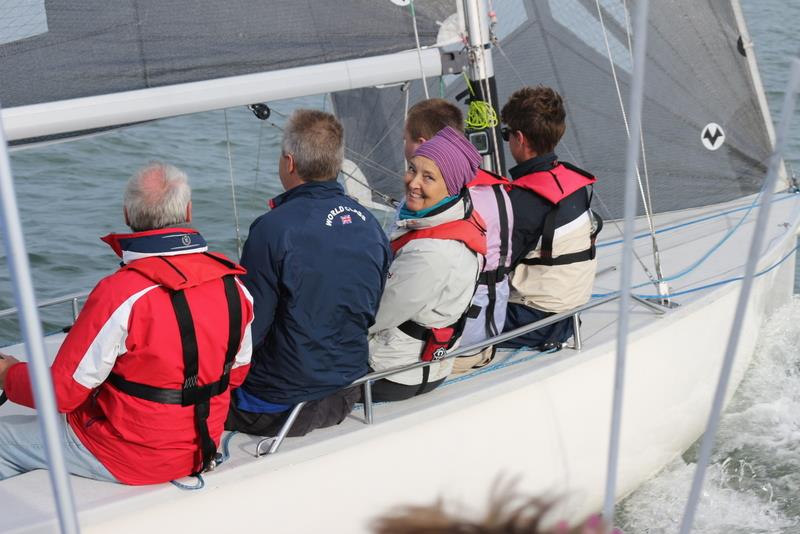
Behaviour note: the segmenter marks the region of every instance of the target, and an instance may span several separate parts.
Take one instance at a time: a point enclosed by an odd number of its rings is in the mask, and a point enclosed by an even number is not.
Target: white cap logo
[[[725,138],[725,133],[721,126],[713,122],[706,125],[703,129],[701,135],[701,140],[706,149],[713,151],[718,149],[724,144]]]

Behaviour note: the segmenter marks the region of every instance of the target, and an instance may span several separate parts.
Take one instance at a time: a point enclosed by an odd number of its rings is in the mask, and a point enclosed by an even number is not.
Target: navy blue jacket
[[[240,263],[248,270],[243,280],[254,299],[255,318],[252,327],[254,352],[250,371],[243,387],[245,392],[270,403],[289,404],[322,398],[367,373],[368,357],[367,330],[374,322],[392,255],[387,238],[374,216],[354,200],[345,195],[342,186],[335,181],[305,183],[278,196],[270,203],[273,209],[252,222]]]

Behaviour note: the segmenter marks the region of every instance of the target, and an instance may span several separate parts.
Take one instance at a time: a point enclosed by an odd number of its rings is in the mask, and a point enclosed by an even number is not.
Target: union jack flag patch
[[[347,214],[349,215],[344,215],[340,217],[342,224],[351,224],[352,222],[352,220],[351,215]]]

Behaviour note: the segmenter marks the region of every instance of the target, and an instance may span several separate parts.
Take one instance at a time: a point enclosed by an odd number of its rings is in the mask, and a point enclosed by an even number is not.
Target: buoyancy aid
[[[484,256],[487,250],[486,239],[486,224],[477,212],[470,210],[466,218],[445,223],[429,228],[408,231],[391,242],[392,251],[396,254],[403,246],[416,239],[435,239],[456,240],[461,242],[475,253]],[[466,310],[455,323],[441,328],[430,328],[409,320],[398,326],[401,331],[407,335],[424,343],[420,355],[420,361],[429,361],[441,359],[445,355],[447,350],[452,347],[461,335],[469,310]],[[427,384],[430,368],[426,366],[423,370],[423,376],[422,389]]]
[[[224,361],[217,381],[204,384],[199,384],[199,363],[198,344],[191,312],[185,292],[193,287],[188,277],[181,271],[180,258],[171,259],[169,255],[154,255],[143,257],[123,266],[122,270],[132,270],[160,285],[169,292],[180,335],[183,360],[183,386],[179,389],[162,388],[128,380],[112,371],[106,380],[117,389],[129,395],[158,403],[180,405],[185,407],[193,406],[200,460],[195,474],[215,468],[216,445],[210,434],[207,422],[210,412],[210,398],[223,394],[228,388],[231,370],[240,345],[243,322],[240,293],[234,275],[244,273],[244,269],[222,255],[205,252],[205,242],[197,232],[190,230],[173,230],[185,246],[196,246],[204,251],[199,253],[205,259],[193,266],[194,271],[208,281],[222,279],[228,311],[228,340]],[[169,231],[158,230],[126,235],[114,234],[102,238],[122,257],[137,247],[131,246],[134,241],[139,248],[147,247],[148,238],[155,236],[170,238]]]
[[[462,242],[470,249],[480,255],[485,255],[487,250],[486,237],[486,226],[484,220],[473,210],[466,218],[441,224],[433,227],[410,230],[390,242],[392,250],[395,255],[401,248],[414,239],[433,239],[456,240]]]
[[[565,162],[561,162],[549,170],[536,172],[520,177],[512,182],[512,186],[526,189],[531,191],[551,202],[554,206],[548,213],[545,219],[538,257],[522,259],[522,263],[528,265],[544,265],[548,266],[565,265],[594,259],[596,254],[596,238],[602,228],[602,219],[596,214],[590,210],[592,195],[590,191],[586,208],[594,220],[590,237],[590,245],[586,250],[555,256],[553,254],[557,218],[560,202],[582,188],[590,186],[596,182],[596,178],[589,173],[575,166]]]
[[[509,301],[550,313],[563,312],[585,303],[590,297],[596,269],[596,238],[602,227],[602,219],[591,210],[592,191],[590,186],[597,181],[591,174],[568,163],[560,162],[550,170],[538,171],[520,177],[513,181],[511,186],[526,189],[551,203],[552,207],[544,216],[541,239],[534,249],[529,251],[514,269],[511,279],[511,290]],[[569,213],[575,212],[580,214],[568,221],[559,215],[559,210],[569,208]],[[584,188],[588,188],[586,195],[576,196]]]
[[[467,185],[475,206],[487,223],[487,249],[486,260],[477,283],[487,286],[487,300],[485,318],[485,335],[489,337],[500,334],[494,319],[497,300],[496,285],[503,282],[510,269],[512,255],[510,247],[513,228],[513,214],[507,192],[512,185],[506,178],[484,170],[479,169],[474,179]]]

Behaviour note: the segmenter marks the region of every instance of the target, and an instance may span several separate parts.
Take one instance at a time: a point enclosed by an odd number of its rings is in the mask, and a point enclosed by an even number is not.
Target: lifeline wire
[[[770,159],[764,191],[764,203],[759,211],[747,259],[744,278],[714,398],[706,429],[703,436],[698,461],[679,534],[688,534],[692,527],[704,480],[706,469],[709,464],[715,436],[718,426],[741,332],[753,283],[756,267],[769,217],[771,202],[778,181],[780,164],[797,98],[796,94],[800,87],[800,58],[794,58],[790,78],[785,96],[779,129],[776,134],[775,149]]]
[[[634,59],[629,110],[631,111],[631,133],[628,140],[626,154],[626,170],[624,208],[624,242],[622,256],[620,287],[621,291],[617,335],[617,351],[615,367],[607,472],[603,513],[605,520],[611,525],[614,521],[614,509],[618,469],[621,423],[630,304],[632,299],[631,288],[633,252],[634,220],[636,213],[636,181],[640,148],[638,142],[641,129],[641,117],[644,88],[644,71],[646,62],[647,20],[649,0],[641,0],[636,10],[635,29]]]

